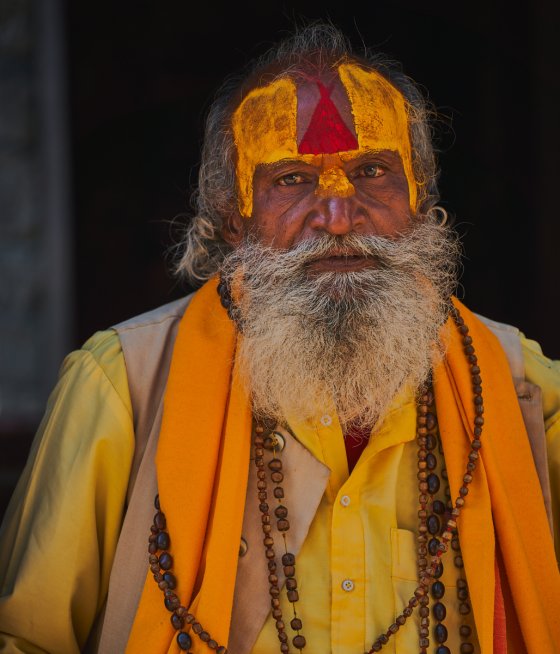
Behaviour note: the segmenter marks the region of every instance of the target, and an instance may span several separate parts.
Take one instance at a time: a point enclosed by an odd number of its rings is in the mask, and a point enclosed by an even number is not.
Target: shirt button
[[[332,423],[332,419],[330,415],[326,414],[320,418],[320,422],[321,422],[323,426],[327,427],[331,425]]]
[[[349,579],[345,579],[342,583],[341,585],[343,590],[347,592],[350,592],[354,590],[354,583],[353,581]]]
[[[351,502],[351,498],[347,495],[343,495],[340,499],[340,501],[341,505],[345,507],[349,506]]]

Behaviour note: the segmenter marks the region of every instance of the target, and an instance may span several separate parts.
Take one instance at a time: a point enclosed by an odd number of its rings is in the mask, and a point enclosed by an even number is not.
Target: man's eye
[[[361,176],[372,178],[379,177],[385,174],[384,168],[378,164],[368,164],[361,169]]]
[[[284,186],[290,186],[300,184],[304,182],[304,178],[301,174],[297,173],[293,173],[282,176],[278,181],[278,184]]]

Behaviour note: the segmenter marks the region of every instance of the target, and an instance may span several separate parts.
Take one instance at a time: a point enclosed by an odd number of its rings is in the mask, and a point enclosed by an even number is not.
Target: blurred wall
[[[56,372],[64,355],[72,345],[74,317],[70,262],[72,250],[69,200],[67,99],[65,89],[67,76],[64,55],[65,37],[61,4],[55,0],[3,0],[0,5],[0,379],[0,508],[4,504],[25,459],[31,436],[36,428],[48,393],[56,379]]]

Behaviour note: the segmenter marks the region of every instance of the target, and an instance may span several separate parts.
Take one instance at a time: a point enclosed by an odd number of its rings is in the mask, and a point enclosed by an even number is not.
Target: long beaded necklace
[[[454,503],[448,502],[448,518],[442,501],[433,499],[441,484],[435,472],[434,451],[438,439],[434,434],[437,422],[434,412],[430,411],[434,403],[432,390],[428,388],[419,396],[417,425],[418,459],[419,519],[418,552],[419,583],[408,603],[385,632],[378,636],[366,654],[372,654],[381,650],[406,622],[418,605],[420,616],[420,654],[426,654],[429,643],[429,593],[436,602],[433,608],[433,614],[437,622],[434,632],[437,645],[436,654],[449,654],[449,649],[443,644],[447,639],[447,631],[444,625],[445,607],[440,601],[446,589],[439,579],[443,571],[442,555],[451,547],[456,552],[455,565],[462,568],[462,560],[457,533],[457,520],[464,505],[480,451],[484,409],[480,370],[468,328],[456,307],[450,306],[450,314],[461,334],[464,352],[470,369],[475,414],[472,441],[462,485]],[[165,516],[156,495],[155,504],[156,511],[148,545],[150,568],[156,582],[163,593],[165,607],[171,614],[171,624],[177,631],[176,641],[181,650],[188,651],[192,645],[192,638],[188,629],[219,654],[227,654],[227,647],[218,644],[181,602],[175,592],[177,580],[172,572],[173,558],[169,551],[171,542],[166,526]],[[274,439],[266,435],[266,425],[261,423],[255,427],[254,446],[259,506],[269,577],[272,616],[275,620],[282,654],[287,654],[290,650],[279,598],[280,589],[268,497],[267,473],[263,456],[265,449],[275,448]],[[284,549],[281,559],[286,580],[287,597],[293,608],[293,616],[289,624],[296,633],[292,640],[293,647],[301,652],[307,643],[301,632],[303,625],[295,606],[299,598],[295,573],[296,557],[287,550],[286,533],[289,529],[288,509],[279,501],[284,498],[282,460],[275,456],[268,464],[271,480],[274,484],[273,495],[279,502],[274,511],[277,529],[282,534]],[[461,614],[470,613],[466,581],[460,579],[457,585]],[[461,654],[472,654],[474,648],[469,641],[461,643]],[[462,625],[460,633],[464,639],[471,635],[468,625]],[[439,515],[445,514],[446,520],[442,529]],[[427,507],[430,502],[433,512],[429,517]]]
[[[441,541],[443,516],[448,516],[453,510],[449,485],[445,484],[446,503],[435,496],[440,489],[440,480],[437,473],[438,462],[436,452],[443,456],[443,449],[437,426],[433,393],[430,389],[419,399],[419,405],[427,407],[427,412],[423,409],[419,411],[417,421],[419,500],[419,518],[417,559],[420,575],[425,571],[428,563],[427,555],[435,556]],[[439,560],[430,589],[430,594],[435,603],[432,607],[432,614],[436,622],[433,632],[434,639],[437,643],[436,654],[449,654],[450,650],[445,644],[448,638],[448,631],[444,623],[447,611],[442,600],[446,591],[445,585],[441,580],[444,570],[443,559]],[[429,595],[427,594],[420,599],[420,613],[419,648],[420,654],[425,654],[429,645],[430,612],[428,607]],[[469,600],[467,581],[460,577],[457,581],[457,593],[459,601],[459,612],[462,617],[468,616],[471,610]],[[473,654],[474,646],[468,640],[472,631],[468,624],[461,624],[459,633],[463,641],[460,646],[460,654]],[[455,528],[450,544],[453,551],[455,567],[462,571],[463,563],[457,531]],[[440,475],[447,483],[447,471],[442,467]],[[430,505],[431,512],[427,511]]]

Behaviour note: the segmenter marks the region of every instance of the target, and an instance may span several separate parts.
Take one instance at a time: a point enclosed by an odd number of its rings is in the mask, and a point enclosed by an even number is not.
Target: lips
[[[333,248],[327,253],[317,257],[313,259],[313,261],[329,259],[340,258],[353,258],[358,257],[362,258],[365,256],[359,252],[352,249],[342,248]]]
[[[334,253],[327,256],[317,258],[308,263],[308,268],[317,271],[348,271],[359,270],[374,265],[373,259],[360,254],[347,252],[345,253]]]

